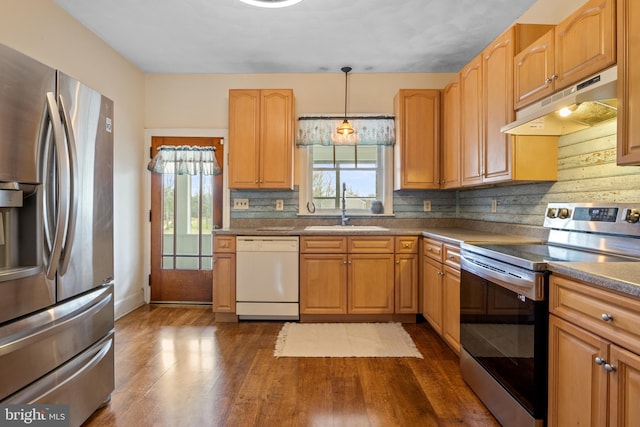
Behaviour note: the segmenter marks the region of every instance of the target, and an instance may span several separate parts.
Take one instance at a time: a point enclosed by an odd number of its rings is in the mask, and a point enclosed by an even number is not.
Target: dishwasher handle
[[[236,239],[236,252],[299,252],[299,238],[296,236],[238,236]]]

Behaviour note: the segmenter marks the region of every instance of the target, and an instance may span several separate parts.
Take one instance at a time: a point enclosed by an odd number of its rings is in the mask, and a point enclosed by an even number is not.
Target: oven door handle
[[[544,300],[544,288],[543,283],[537,278],[545,276],[541,274],[531,273],[530,278],[522,278],[498,268],[498,267],[489,268],[482,265],[473,259],[461,253],[461,269],[469,272],[512,291],[523,295],[532,300]],[[497,265],[501,264],[496,261],[486,261],[493,262]]]

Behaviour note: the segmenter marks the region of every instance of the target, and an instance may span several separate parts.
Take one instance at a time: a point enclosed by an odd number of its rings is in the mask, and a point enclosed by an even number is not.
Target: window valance
[[[154,173],[160,173],[184,175],[219,175],[222,171],[215,157],[215,147],[191,146],[184,145],[182,146],[159,146],[157,153],[149,163],[147,169]]]
[[[343,122],[345,116],[331,115],[303,115],[298,118],[298,129],[296,137],[296,144],[301,146],[314,145],[384,145],[391,146],[395,144],[395,133],[394,116],[378,115],[360,115],[347,117],[355,131],[352,135],[341,135],[336,132],[336,128]]]

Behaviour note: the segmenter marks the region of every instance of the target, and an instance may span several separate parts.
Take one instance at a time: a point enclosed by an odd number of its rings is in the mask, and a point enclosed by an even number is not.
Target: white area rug
[[[274,357],[406,357],[423,358],[409,335],[399,323],[286,323],[279,333],[274,352]]]

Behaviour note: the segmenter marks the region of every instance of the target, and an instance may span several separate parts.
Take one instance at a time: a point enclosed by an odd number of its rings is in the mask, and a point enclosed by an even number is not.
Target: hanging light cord
[[[345,113],[344,115],[344,119],[347,120],[347,100],[348,80],[348,73],[353,69],[350,67],[344,67],[340,70],[345,73],[345,99],[344,103],[345,105],[344,109]]]

